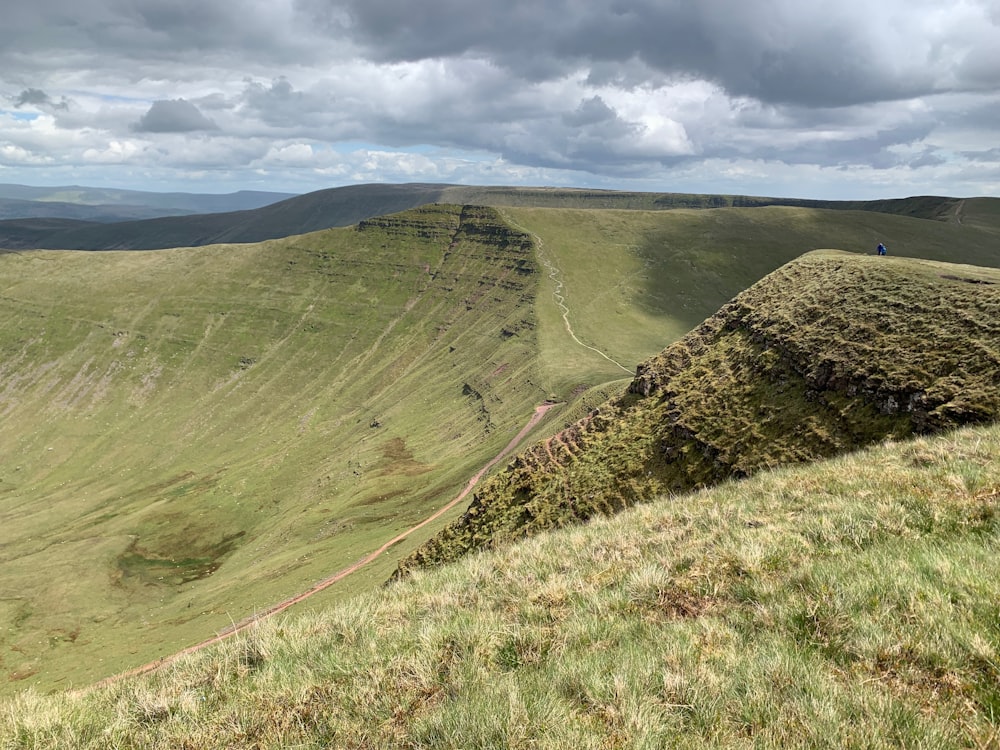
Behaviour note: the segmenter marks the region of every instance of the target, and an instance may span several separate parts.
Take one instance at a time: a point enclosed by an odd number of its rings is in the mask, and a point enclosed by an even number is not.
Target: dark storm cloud
[[[939,113],[938,120],[952,127],[994,129],[1000,122],[1000,97],[983,102],[958,101],[952,104],[946,111]]]
[[[553,80],[585,71],[593,85],[635,86],[689,76],[713,81],[734,96],[748,96],[767,102],[830,106],[907,98],[946,90],[995,89],[1000,85],[1000,17],[995,0],[949,4],[934,0],[871,2],[867,0],[759,0],[751,3],[732,0],[502,0],[421,0],[418,7],[406,0],[228,0],[224,3],[191,0],[35,0],[6,7],[0,30],[0,61],[9,69],[27,62],[42,68],[86,56],[89,65],[114,67],[118,75],[128,71],[113,61],[137,60],[145,77],[155,61],[190,68],[192,51],[244,67],[269,63],[321,64],[358,51],[378,63],[473,57],[483,59],[527,81]]]
[[[44,91],[37,89],[30,88],[24,90],[17,96],[13,98],[13,103],[15,107],[22,107],[26,105],[46,105],[50,104],[50,98]]]
[[[267,84],[256,82],[248,82],[240,97],[237,105],[241,111],[251,113],[270,126],[281,127],[311,123],[321,127],[329,122],[329,118],[317,118],[317,114],[327,114],[333,109],[334,103],[331,97],[325,97],[317,93],[308,96],[304,91],[296,90],[286,78],[280,77]]]
[[[299,5],[332,28],[351,34],[374,58],[388,62],[468,55],[481,56],[533,81],[568,74],[582,65],[600,67],[604,76],[613,75],[607,66],[640,61],[661,75],[702,77],[715,81],[733,95],[754,97],[763,101],[820,106],[835,106],[915,96],[949,88],[997,86],[998,54],[985,51],[990,45],[977,42],[975,36],[929,31],[920,24],[933,3],[881,4],[851,0],[740,2],[732,0],[558,0],[542,3],[531,0],[485,0],[471,4],[449,0],[423,0],[417,13],[407,0],[302,0]],[[982,16],[989,23],[991,4],[985,4]]]
[[[218,3],[201,0],[35,0],[5,4],[0,30],[0,64],[9,71],[33,69],[42,71],[77,65],[87,70],[110,70],[117,76],[174,76],[177,69],[163,64],[187,67],[211,60],[229,59],[239,65],[239,59],[289,64],[306,58],[308,30],[299,28],[287,2],[261,2],[257,0],[227,0]],[[191,53],[199,53],[203,57],[192,60]],[[133,66],[121,65],[122,61],[133,61]]]
[[[36,0],[6,8],[0,30],[0,61],[16,67],[34,52],[33,64],[41,67],[87,55],[90,66],[106,65],[120,75],[130,70],[113,61],[136,60],[135,73],[155,77],[155,62],[190,69],[192,52],[245,67],[269,63],[332,64],[357,51],[376,63],[471,58],[483,59],[530,83],[585,73],[591,85],[626,87],[657,84],[668,78],[710,79],[730,94],[767,102],[820,107],[902,99],[947,90],[996,89],[1000,82],[1000,22],[995,0],[949,4],[934,0],[871,2],[867,0],[760,0],[751,3],[732,0],[485,0],[422,0],[417,8],[408,0],[230,0],[218,3],[190,0]],[[163,67],[162,76],[171,77],[173,70]]]
[[[154,102],[148,111],[132,128],[135,132],[158,133],[178,133],[211,130],[217,129],[216,124],[204,115],[200,111],[195,105],[184,99],[162,100]]]
[[[971,162],[994,163],[1000,163],[1000,148],[993,148],[980,151],[971,151],[963,152],[962,155]]]
[[[583,127],[592,126],[600,123],[617,122],[618,118],[616,112],[606,104],[600,96],[595,96],[582,102],[574,112],[564,115],[562,119],[568,125],[572,127]]]
[[[26,106],[32,106],[44,109],[57,110],[65,110],[69,108],[69,102],[64,98],[57,102],[53,100],[47,93],[42,90],[33,88],[27,88],[15,97],[11,97],[14,108],[20,108]]]

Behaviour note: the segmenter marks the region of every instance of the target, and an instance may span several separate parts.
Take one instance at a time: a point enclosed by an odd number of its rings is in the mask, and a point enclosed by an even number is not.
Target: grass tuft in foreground
[[[612,518],[545,535],[428,572],[318,614],[268,622],[216,648],[186,658],[152,675],[75,695],[23,694],[0,710],[0,748],[13,748],[544,747],[550,748],[665,747],[990,747],[1000,741],[1000,427],[990,426],[884,445],[817,464],[778,471],[637,507]]]

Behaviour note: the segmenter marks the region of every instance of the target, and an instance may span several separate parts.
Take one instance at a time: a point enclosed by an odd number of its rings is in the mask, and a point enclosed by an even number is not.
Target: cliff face
[[[640,366],[628,390],[561,433],[528,449],[480,489],[465,515],[400,564],[400,570],[452,560],[473,549],[494,546],[534,532],[583,520],[670,492],[681,492],[779,465],[824,458],[876,442],[993,420],[1000,414],[1000,272],[966,266],[819,251],[788,264],[735,298],[688,336]]]

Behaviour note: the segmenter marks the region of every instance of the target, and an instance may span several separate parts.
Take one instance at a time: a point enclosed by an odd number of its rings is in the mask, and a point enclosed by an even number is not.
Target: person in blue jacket
[[[884,244],[880,242],[877,246],[877,253],[879,256],[883,256],[887,255],[887,250]]]

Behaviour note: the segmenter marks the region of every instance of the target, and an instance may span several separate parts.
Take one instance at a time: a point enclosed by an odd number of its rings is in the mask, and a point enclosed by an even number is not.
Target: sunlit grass
[[[534,374],[533,304],[535,276],[528,239],[504,227],[494,212],[435,207],[354,229],[343,229],[249,246],[222,246],[143,253],[29,253],[0,256],[6,296],[0,302],[0,405],[5,427],[0,437],[0,599],[1,693],[32,684],[67,688],[173,653],[307,588],[365,555],[443,506],[519,429],[549,392]],[[381,583],[394,565],[388,555],[368,577],[356,576],[325,598]],[[398,545],[397,555],[425,537],[417,534]]]

